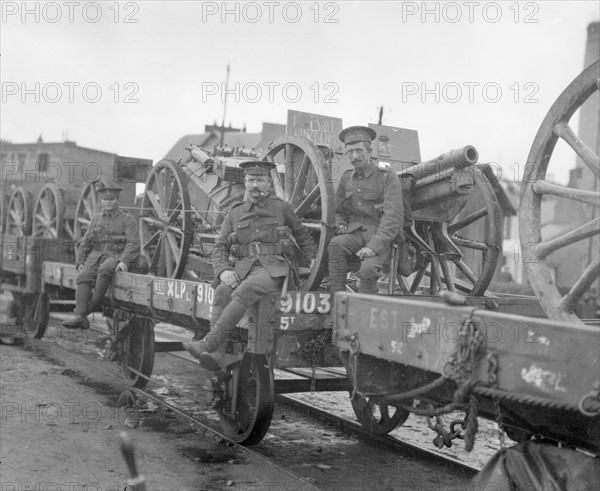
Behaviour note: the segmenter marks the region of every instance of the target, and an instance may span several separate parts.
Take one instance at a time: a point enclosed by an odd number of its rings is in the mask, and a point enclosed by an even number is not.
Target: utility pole
[[[227,64],[227,69],[225,87],[224,99],[223,120],[222,118],[221,133],[220,146],[222,147],[224,143],[225,126],[226,108],[226,102],[228,91],[228,86],[230,70],[230,66],[231,65]]]
[[[380,106],[379,110],[379,114],[378,125],[382,125],[383,110],[383,106]]]

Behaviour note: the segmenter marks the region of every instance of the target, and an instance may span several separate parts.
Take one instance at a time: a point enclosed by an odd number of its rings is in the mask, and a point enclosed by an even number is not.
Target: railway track
[[[254,455],[270,465],[289,474],[291,479],[302,484],[304,489],[318,489],[313,483],[318,482],[321,489],[335,489],[335,483],[348,476],[348,466],[353,467],[357,459],[366,461],[364,470],[367,474],[384,459],[387,470],[377,474],[389,473],[390,466],[395,470],[398,464],[421,467],[418,475],[450,476],[457,483],[467,483],[480,468],[475,464],[462,461],[449,455],[444,455],[405,440],[395,435],[380,437],[373,435],[351,419],[351,410],[346,393],[318,393],[310,394],[279,395],[271,431],[264,441],[254,447],[235,447],[238,451]],[[121,403],[131,398],[131,391],[137,394],[136,399],[146,398],[165,407],[170,412],[178,414],[197,428],[210,432],[222,443],[227,439],[221,432],[216,412],[208,407],[210,396],[196,375],[201,371],[196,362],[185,353],[158,353],[156,359],[155,371],[148,385],[145,389],[128,389],[122,393]],[[108,365],[85,356],[86,352],[99,352],[76,341],[59,341],[59,346],[73,356],[77,356],[88,364],[108,375],[116,382],[123,384],[114,364]],[[347,401],[347,407],[345,412],[338,403],[327,402],[323,397],[328,396]],[[300,442],[301,452],[297,448],[290,451],[291,441]],[[365,482],[347,488],[364,489]],[[395,489],[393,483],[389,483],[383,488]],[[173,335],[168,335],[169,341],[174,339]],[[163,339],[158,332],[158,340]],[[373,459],[379,463],[368,462]]]

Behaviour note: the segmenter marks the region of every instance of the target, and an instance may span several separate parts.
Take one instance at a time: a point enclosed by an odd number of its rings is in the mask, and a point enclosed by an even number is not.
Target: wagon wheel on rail
[[[60,189],[53,183],[48,183],[39,192],[34,208],[32,231],[32,235],[36,237],[50,239],[56,239],[63,235],[64,205]]]
[[[309,272],[307,277],[302,276],[301,290],[315,290],[319,287],[327,265],[327,247],[333,235],[333,225],[335,221],[335,198],[330,165],[325,159],[322,152],[315,144],[308,140],[294,136],[286,135],[272,142],[267,149],[261,156],[261,160],[268,160],[280,165],[283,170],[283,178],[277,170],[273,170],[272,174],[275,191],[278,196],[291,204],[298,216],[315,236],[315,241],[318,245],[318,249],[315,267]]]
[[[221,399],[217,407],[222,428],[226,436],[237,443],[248,445],[254,445],[261,441],[268,430],[272,417],[274,406],[274,381],[272,371],[268,368],[265,356],[261,355],[246,354],[241,363],[228,368],[226,375],[222,376],[218,384],[221,390]]]
[[[140,388],[145,387],[148,381],[146,377],[150,377],[152,373],[155,353],[154,334],[153,322],[148,319],[135,317],[130,320],[128,325],[117,335],[120,339],[120,355],[121,359],[120,363],[122,376],[127,385]]]
[[[416,272],[409,287],[411,294],[416,292],[424,276],[429,277],[429,294],[436,294],[445,287],[451,291],[457,291],[475,296],[484,294],[495,272],[498,260],[502,257],[502,213],[494,191],[488,179],[478,167],[469,167],[468,172],[472,173],[474,188],[463,211],[450,223],[418,221],[416,226],[420,236],[437,255],[434,255],[421,250]],[[478,204],[474,211],[467,207],[472,200]],[[457,278],[456,272],[460,272],[461,279]]]
[[[598,237],[600,233],[600,219],[598,213],[600,205],[599,183],[600,179],[600,161],[597,148],[590,148],[575,135],[569,123],[571,118],[590,98],[595,97],[583,110],[597,111],[598,92],[600,88],[600,62],[597,61],[578,75],[556,100],[543,121],[533,142],[524,172],[520,204],[520,238],[524,264],[532,287],[546,314],[550,319],[581,323],[575,312],[575,308],[584,295],[597,281],[600,276],[600,265],[598,253]],[[588,189],[558,185],[546,179],[548,167],[558,141],[564,142],[585,165],[582,172],[589,173],[589,179],[585,179]],[[579,207],[578,213],[571,213],[566,220],[577,221],[567,231],[553,237],[542,237],[542,207],[545,198],[556,201],[556,208],[573,210],[575,205]],[[580,256],[582,264],[573,285],[566,294],[560,293],[551,266],[552,261],[567,253]],[[572,245],[574,249],[564,249]],[[599,136],[595,135],[597,145]]]
[[[382,436],[386,435],[405,422],[410,414],[408,411],[401,407],[400,403],[382,403],[375,397],[358,396],[351,398],[352,407],[359,422],[363,427],[375,435]]]
[[[168,160],[164,160],[157,163],[152,169],[147,179],[144,193],[142,199],[139,220],[140,235],[142,252],[146,255],[150,264],[150,273],[158,276],[174,278],[181,278],[185,270],[188,255],[193,235],[190,202],[186,178],[184,174],[175,162]]]
[[[94,215],[98,213],[100,210],[99,198],[97,192],[100,189],[105,186],[99,181],[89,182],[84,188],[78,200],[75,213],[74,226],[74,239],[79,240],[86,232]]]
[[[31,199],[31,194],[19,186],[14,191],[11,196],[7,206],[5,232],[12,235],[25,236],[30,235],[32,222]]]

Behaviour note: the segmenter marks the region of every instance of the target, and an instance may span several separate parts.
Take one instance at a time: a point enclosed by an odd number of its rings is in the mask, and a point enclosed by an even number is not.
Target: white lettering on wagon
[[[153,285],[154,293],[157,294],[163,294],[164,296],[165,290],[165,281],[163,280],[154,280]]]
[[[546,393],[551,394],[555,392],[566,392],[566,389],[561,385],[564,378],[564,375],[545,370],[533,364],[532,364],[529,369],[525,368],[521,369],[521,376],[523,380],[529,384],[534,386]]]
[[[196,298],[198,303],[203,303],[207,304],[212,305],[214,298],[214,290],[209,284],[205,283],[198,283],[196,290]]]
[[[167,282],[167,296],[173,297],[179,299],[184,299],[189,302],[191,299],[187,290],[186,282],[172,280]]]
[[[428,332],[428,329],[431,325],[431,320],[425,316],[419,323],[413,318],[410,319],[408,328],[407,337],[411,338],[415,338],[417,334],[422,334]]]

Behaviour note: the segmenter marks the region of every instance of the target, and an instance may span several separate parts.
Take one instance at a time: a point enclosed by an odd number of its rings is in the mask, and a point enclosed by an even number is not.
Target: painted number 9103
[[[281,305],[279,310],[283,313],[294,313],[301,314],[303,313],[310,314],[314,313],[325,314],[329,313],[331,308],[331,293],[293,292],[291,293],[287,293],[286,297],[280,301]]]

